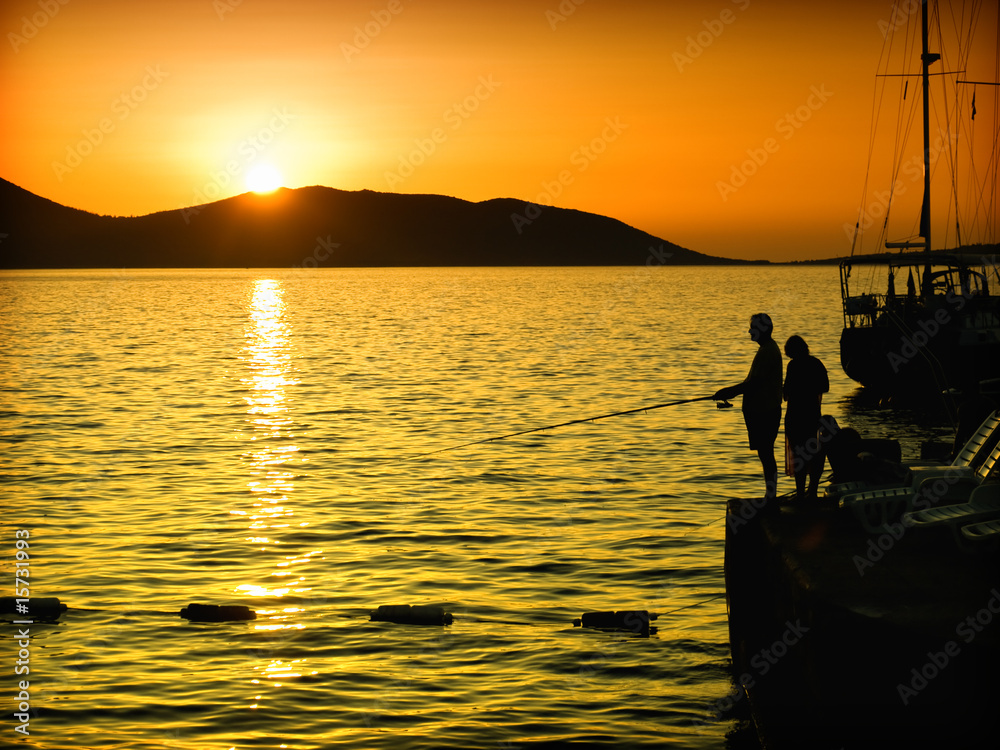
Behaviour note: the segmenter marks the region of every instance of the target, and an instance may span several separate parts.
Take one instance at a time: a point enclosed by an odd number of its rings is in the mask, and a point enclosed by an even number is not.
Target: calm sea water
[[[71,607],[57,623],[30,627],[30,737],[16,733],[15,625],[1,622],[0,743],[39,748],[502,748],[559,746],[716,748],[749,746],[746,728],[719,707],[731,690],[722,562],[725,498],[758,496],[762,481],[737,408],[719,411],[709,400],[422,456],[418,454],[496,435],[673,400],[704,396],[743,378],[756,348],[746,335],[749,314],[770,311],[778,340],[800,333],[831,371],[826,410],[872,437],[907,430],[903,457],[914,459],[921,439],[949,436],[947,428],[911,415],[861,407],[837,362],[840,315],[836,268],[583,268],[4,272],[0,277],[0,428],[4,498],[0,521],[2,596],[13,595],[15,531],[29,531],[31,596],[57,596]],[[571,621],[587,611],[636,608],[658,612],[658,632],[647,637],[574,628]],[[379,604],[442,604],[456,619],[445,628],[368,621]],[[176,614],[190,602],[250,605],[260,616],[253,623],[195,624]]]

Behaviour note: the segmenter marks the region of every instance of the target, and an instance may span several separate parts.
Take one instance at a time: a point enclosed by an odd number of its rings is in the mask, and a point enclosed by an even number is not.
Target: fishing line
[[[658,617],[662,617],[668,615],[706,603],[726,596],[726,593],[722,593],[706,599],[675,609],[666,612],[658,613]]]
[[[709,400],[717,400],[721,402],[716,406],[720,409],[729,408],[733,405],[724,399],[717,399],[713,396],[705,396],[696,398],[680,400],[601,415],[573,420],[482,439],[403,457],[395,460],[406,460],[418,458],[458,449],[533,433],[586,422],[593,422],[601,419],[649,411],[672,406]]]
[[[722,516],[705,523],[696,526],[692,529],[685,533],[681,535],[681,539],[695,532],[703,529],[718,522],[726,519],[726,516]]]

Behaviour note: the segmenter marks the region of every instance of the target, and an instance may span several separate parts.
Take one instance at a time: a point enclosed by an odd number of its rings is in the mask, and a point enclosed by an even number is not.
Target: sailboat
[[[851,255],[840,263],[840,281],[844,324],[840,344],[841,364],[846,374],[884,401],[892,402],[943,394],[947,389],[966,389],[976,382],[987,390],[1000,385],[1000,277],[997,253],[997,172],[998,158],[997,83],[968,77],[972,32],[957,27],[972,25],[982,8],[980,4],[950,32],[960,47],[958,58],[946,58],[930,49],[932,37],[943,48],[942,18],[936,4],[922,0],[919,21],[920,44],[915,39],[918,28],[915,17],[895,23],[894,35],[907,37],[901,46],[914,52],[919,49],[919,72],[890,72],[888,66],[877,77],[876,95],[899,89],[903,114],[897,121],[897,133],[905,133],[917,112],[912,96],[907,100],[911,82],[919,81],[923,136],[922,161],[923,195],[915,235],[904,239],[889,240],[891,210],[908,188],[903,174],[922,176],[914,156],[907,163],[905,147],[898,145],[889,188],[865,196],[874,203],[863,207],[854,228]],[[949,200],[949,222],[954,207],[955,231],[940,232],[939,248],[953,242],[953,250],[935,250],[932,244],[931,180],[933,168],[950,167],[954,206]],[[982,114],[976,124],[975,94],[992,101],[992,125],[985,133],[987,143],[993,142],[982,177],[973,162],[963,190],[955,171],[965,155],[971,159],[978,147],[973,134],[983,137]],[[931,80],[955,91],[938,117],[948,125],[944,135],[931,142]],[[884,217],[877,238],[882,247],[871,253],[860,252],[866,229]],[[962,191],[979,210],[964,214],[958,208]],[[977,230],[984,238],[974,245],[966,235]]]

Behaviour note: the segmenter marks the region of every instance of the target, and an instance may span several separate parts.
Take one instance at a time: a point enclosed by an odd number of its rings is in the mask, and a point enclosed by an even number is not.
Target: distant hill
[[[933,252],[947,253],[959,256],[969,256],[963,260],[974,265],[977,261],[987,266],[997,266],[997,257],[1000,253],[1000,244],[994,243],[978,243],[976,244],[962,245],[955,248],[943,248],[937,249]],[[787,261],[786,265],[838,265],[843,262],[851,260],[851,256],[840,256],[831,258],[813,260]],[[885,251],[886,255],[902,254],[902,250],[892,253]]]
[[[475,203],[445,196],[343,191],[319,186],[257,194],[249,193],[192,208],[160,212],[140,217],[101,216],[56,204],[0,178],[0,268],[199,267],[307,267],[606,265],[685,265],[746,263],[696,253],[607,217],[563,208],[533,206],[514,199],[496,199]]]

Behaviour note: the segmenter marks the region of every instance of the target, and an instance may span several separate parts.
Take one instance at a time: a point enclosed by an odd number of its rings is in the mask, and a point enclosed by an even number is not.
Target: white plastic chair
[[[1000,440],[1000,409],[990,414],[968,440],[950,464],[933,466],[912,466],[913,478],[909,490],[917,491],[921,482],[930,477],[946,475],[950,477],[957,477],[965,475],[972,478],[977,468],[989,455],[991,450]],[[888,484],[874,484],[861,481],[854,481],[829,485],[824,494],[830,498],[840,498],[842,502],[849,496],[856,496],[869,493],[892,491],[887,497],[893,498],[907,488]]]
[[[986,484],[994,475],[1000,462],[1000,442],[996,442],[985,459],[972,471],[961,467],[949,466],[942,470],[918,472],[912,486],[886,489],[848,495],[842,498],[843,507],[851,509],[867,533],[883,533],[888,530],[888,525],[917,514],[931,514],[926,516],[916,515],[917,519],[937,517],[933,513],[957,506],[948,503],[971,502],[971,496],[977,489],[994,485]],[[931,504],[941,506],[917,511],[918,505]]]

